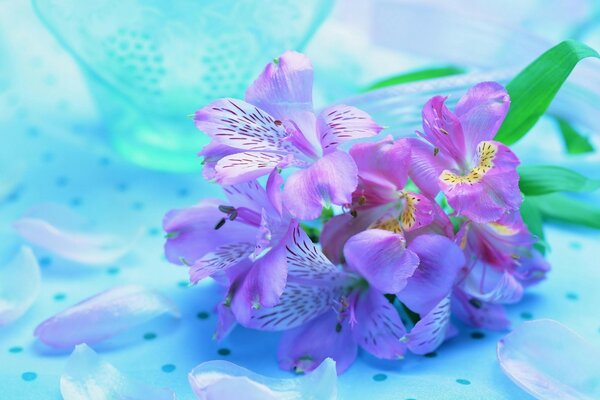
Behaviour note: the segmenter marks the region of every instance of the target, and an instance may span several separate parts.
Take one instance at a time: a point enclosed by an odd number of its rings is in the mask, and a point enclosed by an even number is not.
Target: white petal
[[[0,326],[6,325],[14,321],[20,317],[29,309],[36,299],[39,293],[41,285],[41,274],[37,260],[29,247],[22,246],[11,259],[5,264],[0,265]]]
[[[41,323],[36,329],[34,334],[43,342],[50,346],[58,348],[69,348],[82,343],[93,344],[116,335],[166,313],[179,317],[180,314],[175,304],[161,294],[138,285],[129,285],[110,289],[85,300],[68,309],[63,311]]]
[[[517,385],[538,399],[585,400],[600,399],[600,350],[594,347],[579,335],[558,322],[547,319],[543,319],[524,323],[500,340],[497,347],[498,359],[503,370]]]
[[[87,345],[83,344],[76,347],[69,359],[65,370],[60,380],[60,389],[64,400],[111,400],[115,399],[140,400],[175,400],[175,395],[172,390],[152,387],[129,379],[113,366],[103,360]]]
[[[99,265],[111,263],[128,253],[136,240],[140,237],[141,231],[129,238],[112,235],[83,233],[83,229],[73,230],[73,226],[80,226],[81,217],[71,211],[64,210],[60,207],[44,207],[19,219],[12,224],[14,229],[21,237],[30,242],[46,249],[64,258],[84,264]],[[60,219],[55,216],[60,215]]]
[[[193,369],[188,376],[189,381],[198,399],[203,400],[230,400],[239,399],[242,392],[244,400],[333,400],[337,398],[337,379],[335,363],[332,359],[328,358],[316,369],[308,375],[296,378],[280,379],[271,378],[260,375],[230,362],[218,360],[205,362]]]

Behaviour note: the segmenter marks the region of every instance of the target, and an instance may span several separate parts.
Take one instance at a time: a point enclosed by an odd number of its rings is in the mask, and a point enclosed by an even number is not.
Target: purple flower
[[[350,155],[336,149],[339,144],[349,140],[374,136],[382,129],[365,113],[353,107],[339,105],[326,108],[317,116],[313,113],[312,90],[313,73],[311,64],[306,56],[293,52],[286,52],[272,63],[268,64],[262,73],[246,92],[245,101],[227,98],[218,100],[195,112],[195,122],[197,127],[214,139],[201,153],[205,158],[205,176],[216,179],[221,185],[229,185],[247,181],[272,173],[278,169],[290,167],[301,169],[291,174],[286,182],[283,195],[286,206],[294,216],[303,219],[313,219],[319,216],[324,203],[343,205],[351,202],[351,194],[357,185],[356,166]]]
[[[412,147],[412,158],[410,176],[425,194],[433,196],[441,190],[457,214],[466,216],[477,222],[487,222],[496,220],[508,211],[517,210],[522,202],[522,198],[518,185],[519,177],[516,168],[520,161],[507,146],[492,140],[504,119],[509,107],[509,96],[502,86],[493,82],[484,82],[473,87],[459,101],[453,114],[444,104],[446,98],[439,96],[434,97],[423,107],[423,128],[424,132],[420,134],[429,144],[416,139],[409,139]]]
[[[287,285],[277,305],[248,312],[246,307],[237,308],[235,295],[231,306],[241,324],[254,329],[271,330],[285,330],[279,350],[279,363],[282,368],[309,372],[329,356],[336,361],[338,373],[342,373],[354,360],[359,346],[380,358],[401,359],[408,348],[421,355],[439,346],[450,333],[449,315],[450,309],[449,296],[457,271],[465,264],[462,252],[451,240],[439,235],[422,235],[413,241],[410,248],[406,247],[402,238],[396,233],[375,229],[368,230],[352,238],[346,245],[347,269],[341,270],[331,263],[298,227],[286,246],[288,265]],[[415,311],[421,314],[423,319],[408,333],[394,305],[385,298],[384,293],[395,293]],[[371,253],[361,252],[362,246],[372,240],[382,247]]]
[[[518,302],[522,296],[525,286],[533,284],[544,278],[550,267],[533,245],[536,241],[523,222],[518,212],[511,212],[504,215],[495,222],[481,223],[466,221],[458,232],[456,240],[464,250],[467,262],[455,289],[456,307],[455,313],[461,319],[475,326],[493,329],[505,329],[509,324],[501,305]]]
[[[210,276],[224,284],[231,292],[243,286],[245,290],[245,307],[272,306],[276,304],[286,284],[287,272],[287,262],[285,256],[285,247],[287,240],[296,224],[281,203],[280,195],[275,184],[269,185],[265,191],[256,181],[250,181],[245,183],[223,187],[228,199],[225,203],[214,200],[205,200],[196,206],[190,208],[170,211],[164,218],[164,228],[167,233],[165,252],[168,260],[176,264],[182,264],[190,267],[190,282],[195,283]],[[231,328],[232,322],[230,311],[225,309],[219,309],[220,322],[217,336],[222,336]]]
[[[395,142],[389,136],[379,142],[355,144],[350,150],[350,154],[358,167],[358,185],[352,196],[352,212],[333,217],[325,226],[321,238],[325,254],[335,262],[340,262],[343,247],[350,237],[369,228],[379,228],[406,233],[410,238],[426,232],[440,233],[449,236],[453,235],[451,222],[440,207],[434,201],[423,195],[406,189],[411,151],[409,142],[402,138]]]

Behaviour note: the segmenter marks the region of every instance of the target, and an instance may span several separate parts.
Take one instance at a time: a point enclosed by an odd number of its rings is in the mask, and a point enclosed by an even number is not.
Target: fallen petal
[[[175,304],[159,293],[138,285],[128,285],[110,289],[85,300],[68,309],[61,312],[41,323],[36,329],[34,334],[47,345],[58,348],[69,348],[82,343],[93,344],[116,335],[166,313],[178,318],[180,314]]]
[[[572,400],[600,399],[600,351],[576,333],[558,322],[547,319],[542,319],[524,323],[500,340],[497,347],[497,354],[500,365],[507,376],[528,393],[540,400],[553,399]]]
[[[42,215],[46,213],[38,213],[38,215],[27,215],[13,222],[12,227],[23,239],[48,250],[66,259],[85,264],[99,265],[112,263],[130,251],[133,244],[141,234],[141,231],[129,238],[112,235],[82,233],[82,230],[73,230],[67,226],[73,225],[71,218],[67,218],[63,221],[59,221],[49,215]]]
[[[11,260],[4,265],[0,265],[0,327],[8,324],[14,321],[20,317],[29,309],[36,299],[39,293],[41,285],[41,276],[39,266],[37,260],[29,247],[22,246],[17,252]]]
[[[193,369],[188,376],[189,381],[198,399],[203,400],[228,400],[239,399],[242,393],[245,400],[331,400],[337,399],[337,378],[334,360],[327,358],[319,367],[309,374],[297,378],[279,379],[262,376],[230,362],[219,360],[205,362]]]
[[[84,343],[75,348],[68,361],[65,370],[60,379],[60,389],[64,400],[103,400],[116,399],[139,400],[175,400],[175,395],[171,390],[149,386],[129,379],[113,366],[103,360],[90,348]]]

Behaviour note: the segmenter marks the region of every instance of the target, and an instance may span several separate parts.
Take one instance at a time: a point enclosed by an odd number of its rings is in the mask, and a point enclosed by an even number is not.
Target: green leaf
[[[550,195],[532,197],[530,198],[535,205],[540,211],[545,220],[554,220],[593,228],[600,229],[600,208],[589,203],[561,194],[548,194]]]
[[[568,40],[560,43],[547,51],[530,64],[506,86],[511,99],[511,104],[507,116],[495,138],[495,139],[506,144],[513,144],[527,133],[544,113],[554,97],[575,66],[579,61],[588,57],[600,58],[600,56],[596,51],[584,44],[573,40]]]
[[[542,214],[539,208],[531,198],[527,197],[526,196],[520,208],[520,214],[529,231],[540,240],[533,246],[544,255],[546,251],[545,235],[543,229],[543,221]]]
[[[446,67],[430,68],[418,70],[394,76],[377,82],[369,86],[363,90],[365,92],[386,87],[418,81],[443,77],[466,73],[465,69],[453,66],[444,66]]]
[[[580,133],[569,123],[565,120],[559,117],[555,117],[556,122],[557,122],[562,135],[563,141],[568,154],[581,154],[588,153],[596,151],[595,150],[588,138],[584,136]]]
[[[534,165],[529,165],[525,166],[521,166],[517,169],[520,176],[519,186],[524,195],[541,195],[559,192],[590,192],[600,188],[600,180],[594,179],[590,179],[576,172],[566,168],[556,166]]]

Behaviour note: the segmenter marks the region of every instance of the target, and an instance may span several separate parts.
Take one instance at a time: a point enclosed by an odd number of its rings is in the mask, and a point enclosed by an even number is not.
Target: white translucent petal
[[[87,345],[83,344],[76,347],[69,359],[60,380],[60,389],[64,400],[172,400],[176,398],[171,390],[149,386],[129,379],[113,366],[103,360]]]
[[[14,321],[20,317],[29,309],[36,299],[39,293],[41,285],[41,274],[37,260],[30,248],[22,245],[7,263],[2,259],[0,266],[0,326],[6,325]]]
[[[230,362],[218,360],[202,363],[192,370],[188,376],[190,384],[199,400],[233,400],[237,399],[252,400],[333,400],[337,398],[337,377],[335,363],[332,359],[328,358],[316,369],[308,375],[295,378],[279,379],[262,376]]]
[[[180,314],[174,302],[157,292],[138,285],[128,285],[107,290],[83,301],[57,314],[38,325],[34,333],[41,341],[50,346],[57,348],[69,348],[82,343],[93,344],[115,336],[120,333],[141,325],[163,314],[170,314],[178,318]]]
[[[518,385],[536,398],[542,400],[558,399],[565,400],[585,400],[600,399],[600,350],[594,347],[579,335],[558,322],[547,319],[543,319],[524,323],[500,340],[497,347],[497,353],[500,364],[505,373]]]
[[[65,210],[60,207],[52,207],[48,206],[33,210],[23,217],[13,222],[13,228],[21,237],[30,242],[46,249],[64,258],[84,264],[97,265],[102,265],[111,263],[128,253],[141,234],[141,230],[135,234],[127,237],[108,234],[87,233],[81,228],[76,230],[72,227],[81,226],[83,218],[71,211]]]

